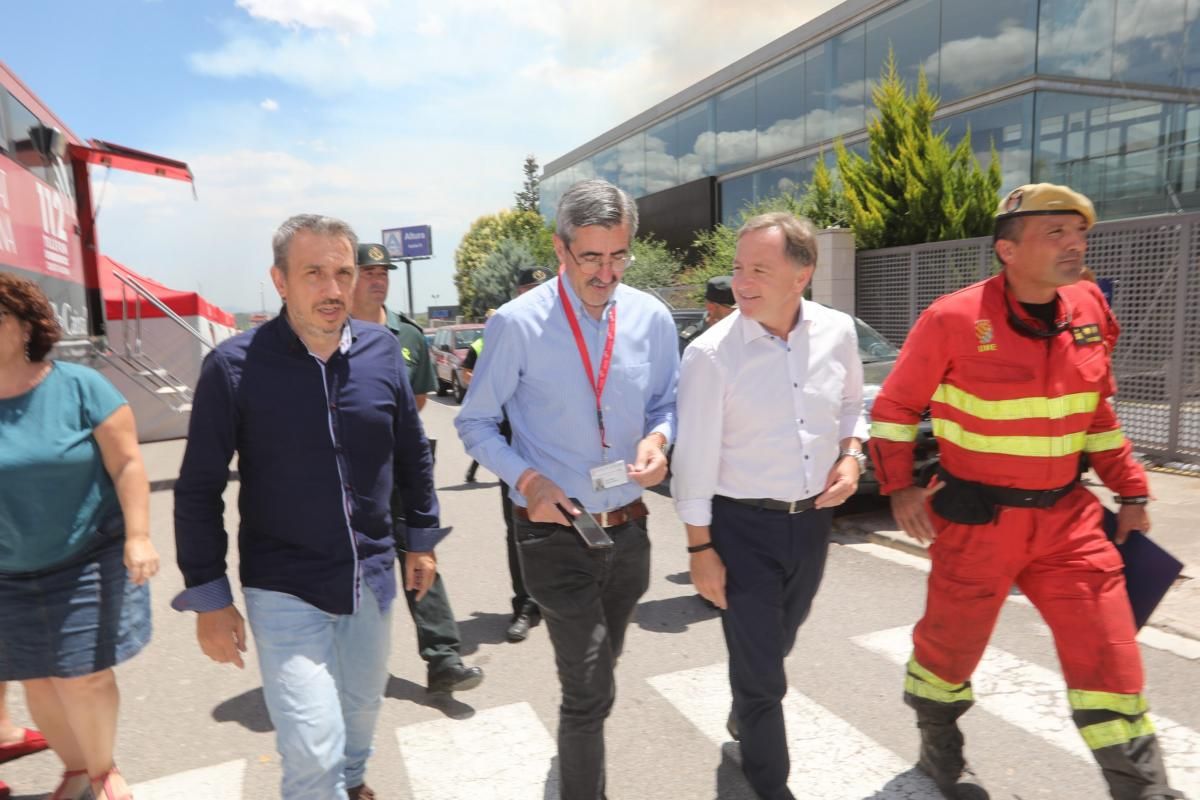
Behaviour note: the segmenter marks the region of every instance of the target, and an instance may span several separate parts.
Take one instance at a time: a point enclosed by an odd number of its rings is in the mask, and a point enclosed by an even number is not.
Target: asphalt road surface
[[[403,606],[397,609],[390,679],[367,777],[381,799],[398,800],[552,800],[558,797],[554,740],[559,696],[551,646],[541,624],[521,645],[504,642],[510,593],[495,478],[481,468],[477,484],[462,483],[468,461],[451,427],[457,408],[449,398],[431,398],[424,415],[429,433],[439,439],[437,477],[445,522],[456,530],[439,549],[439,560],[462,633],[464,658],[487,672],[480,688],[452,696],[427,696],[410,620]],[[795,795],[810,800],[933,800],[941,795],[913,766],[919,741],[911,711],[900,701],[904,665],[910,650],[909,630],[924,608],[924,560],[873,544],[845,540],[834,543],[821,593],[788,661],[790,691],[785,702]],[[607,728],[609,797],[615,800],[752,799],[738,768],[738,749],[723,729],[729,703],[725,652],[718,616],[698,599],[688,581],[683,532],[668,498],[647,494],[654,551],[651,585],[638,608],[618,670],[618,701]],[[195,644],[193,617],[170,611],[169,600],[183,585],[174,564],[171,492],[159,490],[152,499],[154,538],[166,566],[154,583],[155,636],[147,650],[118,670],[123,699],[117,760],[140,800],[277,798],[280,769],[252,648],[245,671],[208,662]],[[1108,794],[1070,718],[1051,640],[1036,611],[1017,598],[1006,605],[989,651],[974,679],[979,703],[964,719],[968,755],[995,798],[1096,800]],[[1191,653],[1144,647],[1149,698],[1177,788],[1200,798],[1200,661]],[[55,787],[61,765],[47,752],[0,767],[16,798],[41,798]],[[27,720],[20,690],[9,693],[17,723]],[[235,530],[235,484],[226,495],[230,530]],[[152,459],[177,458],[178,447],[156,446]]]

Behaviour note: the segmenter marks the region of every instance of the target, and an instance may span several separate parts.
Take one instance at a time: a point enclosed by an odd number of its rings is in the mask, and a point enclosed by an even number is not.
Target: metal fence
[[[1200,212],[1137,218],[1097,224],[1090,233],[1086,263],[1102,278],[1112,280],[1113,309],[1123,328],[1113,359],[1119,387],[1116,405],[1123,427],[1139,452],[1162,461],[1200,463]],[[856,258],[856,314],[898,346],[903,342],[919,314],[937,297],[988,277],[994,269],[990,237],[859,252]]]

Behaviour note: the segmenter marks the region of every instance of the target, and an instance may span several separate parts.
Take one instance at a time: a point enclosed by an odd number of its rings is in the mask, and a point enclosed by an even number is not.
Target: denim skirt
[[[103,536],[92,550],[68,563],[33,574],[0,574],[0,681],[16,681],[51,677],[64,678],[80,677],[112,667],[136,655],[151,639],[151,625],[148,582],[136,587],[129,579],[123,562],[124,536]]]

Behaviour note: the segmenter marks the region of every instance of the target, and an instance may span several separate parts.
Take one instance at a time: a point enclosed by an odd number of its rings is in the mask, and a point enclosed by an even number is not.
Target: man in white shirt
[[[833,510],[857,490],[867,429],[862,413],[862,369],[852,317],[801,298],[815,270],[816,243],[810,223],[787,213],[769,213],[749,219],[739,231],[732,283],[739,310],[710,328],[685,350],[678,388],[679,429],[672,488],[678,514],[686,525],[692,579],[700,594],[723,610],[722,620],[729,655],[733,707],[728,728],[741,743],[744,773],[757,793],[768,800],[793,800],[787,785],[789,762],[781,703],[787,688],[783,662],[810,607],[824,570]]]

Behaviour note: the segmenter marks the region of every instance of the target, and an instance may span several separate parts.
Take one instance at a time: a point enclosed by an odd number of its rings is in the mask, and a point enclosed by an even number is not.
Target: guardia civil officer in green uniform
[[[382,244],[360,243],[357,252],[358,279],[355,286],[352,313],[355,319],[381,324],[390,329],[401,345],[418,410],[423,407],[428,393],[436,388],[436,377],[422,328],[407,316],[387,309],[385,305],[390,284],[389,272],[396,268]],[[432,586],[420,601],[416,601],[414,592],[404,593],[417,631],[419,654],[427,663],[427,689],[432,692],[463,691],[477,687],[484,677],[480,667],[466,667],[461,658],[461,639],[440,571]],[[404,512],[393,497],[393,513],[401,518]],[[398,549],[403,567],[404,552],[402,543],[398,542]]]
[[[731,314],[736,308],[736,301],[733,294],[730,276],[716,276],[707,281],[705,292],[706,313],[703,319],[687,327],[680,332],[680,353],[703,332]]]
[[[526,589],[520,567],[512,516],[512,505],[508,485],[501,480],[499,484],[503,518],[505,523],[509,571],[513,591],[512,602],[513,612],[506,633],[507,641],[514,643],[524,641],[540,616],[538,608]],[[514,296],[519,296],[541,285],[554,274],[550,269],[539,267],[523,267],[519,272]],[[468,386],[478,359],[482,354],[486,337],[479,337],[472,345],[464,361],[463,367]],[[499,428],[507,441],[511,442],[512,432],[506,417]],[[474,482],[478,463],[473,460],[465,477],[468,483]]]

